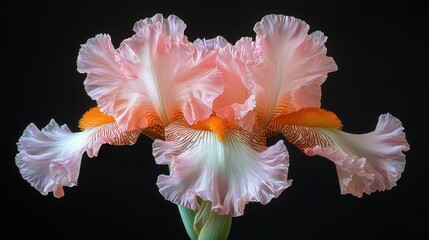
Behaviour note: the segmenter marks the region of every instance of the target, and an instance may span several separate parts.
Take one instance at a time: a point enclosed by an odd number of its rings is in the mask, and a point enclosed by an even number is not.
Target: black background
[[[326,159],[306,156],[286,142],[290,155],[289,177],[294,180],[293,185],[268,204],[248,203],[244,216],[234,218],[229,239],[330,239],[391,238],[412,239],[428,237],[428,159],[424,155],[427,132],[427,93],[423,90],[427,80],[427,18],[422,7],[410,1],[384,2],[364,1],[344,2],[320,1],[246,1],[242,3],[211,1],[140,1],[132,2],[122,1],[59,1],[50,3],[10,1],[2,4],[1,11],[2,37],[2,122],[4,130],[1,165],[1,239],[147,239],[188,239],[176,206],[162,198],[155,184],[158,175],[167,172],[166,166],[156,165],[151,152],[151,139],[142,136],[134,146],[119,147],[104,145],[98,157],[93,159],[83,156],[78,186],[65,189],[65,197],[56,200],[52,195],[43,196],[22,179],[15,164],[16,143],[26,126],[32,121],[41,129],[53,118],[60,124],[67,124],[74,132],[82,114],[96,103],[86,95],[82,83],[86,76],[76,71],[76,60],[80,45],[99,33],[109,33],[115,46],[133,34],[132,27],[136,21],[161,12],[165,17],[174,13],[188,25],[185,32],[190,41],[200,38],[212,38],[222,34],[232,44],[243,36],[255,37],[253,27],[264,15],[274,13],[289,15],[302,19],[310,25],[310,32],[320,30],[328,36],[327,47],[329,56],[334,58],[339,68],[337,72],[331,73],[322,87],[322,107],[335,112],[343,122],[343,130],[352,133],[363,133],[373,130],[380,114],[389,112],[402,121],[412,150],[407,152],[407,164],[397,187],[385,192],[377,192],[359,199],[350,195],[341,195],[334,165]]]

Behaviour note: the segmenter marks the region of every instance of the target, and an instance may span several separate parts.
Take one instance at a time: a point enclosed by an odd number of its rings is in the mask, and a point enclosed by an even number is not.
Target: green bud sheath
[[[232,221],[232,217],[228,215],[220,215],[216,213],[211,211],[211,204],[212,203],[200,200],[200,209],[196,211],[180,206],[179,206],[179,211],[186,230],[191,240],[227,240],[231,227]]]

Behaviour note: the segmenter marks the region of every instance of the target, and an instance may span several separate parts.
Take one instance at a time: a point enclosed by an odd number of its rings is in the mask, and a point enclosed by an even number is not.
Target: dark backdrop
[[[425,37],[427,15],[423,15],[422,7],[410,1],[384,2],[364,1],[344,2],[320,1],[246,1],[237,5],[232,1],[150,1],[74,1],[49,3],[10,1],[2,4],[2,51],[2,120],[4,132],[2,143],[1,178],[1,239],[147,239],[187,239],[176,206],[163,198],[156,187],[157,175],[167,172],[166,166],[156,165],[151,152],[151,140],[142,136],[134,146],[118,147],[103,145],[97,158],[83,157],[78,187],[65,188],[66,196],[57,200],[51,195],[43,196],[23,180],[14,162],[17,141],[25,127],[32,121],[41,129],[53,118],[60,124],[66,124],[75,132],[82,113],[96,104],[86,95],[82,83],[86,76],[76,71],[76,60],[80,45],[99,33],[109,33],[116,48],[122,40],[131,37],[133,24],[139,20],[161,12],[165,17],[174,13],[188,24],[185,33],[192,42],[197,38],[210,38],[221,35],[233,43],[243,36],[256,37],[252,27],[266,14],[276,13],[294,16],[305,20],[310,26],[310,32],[320,30],[328,36],[327,46],[328,54],[334,58],[339,68],[337,72],[331,73],[322,88],[322,107],[335,112],[343,122],[343,130],[353,133],[363,133],[373,130],[380,114],[389,112],[400,119],[403,123],[411,149],[407,154],[406,168],[396,187],[389,191],[374,193],[361,199],[348,195],[341,195],[334,165],[326,159],[306,156],[287,143],[291,163],[289,177],[294,180],[293,185],[268,204],[251,203],[247,205],[244,216],[233,219],[230,239],[304,239],[309,238],[326,239],[391,238],[414,239],[427,234],[428,204],[428,158],[423,155],[427,132],[427,95],[424,91],[424,83],[427,79],[427,41]]]

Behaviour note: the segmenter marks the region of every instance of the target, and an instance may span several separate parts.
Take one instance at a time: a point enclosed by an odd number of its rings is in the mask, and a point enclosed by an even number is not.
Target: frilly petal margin
[[[343,185],[341,190],[343,194],[348,193],[352,194],[358,197],[362,197],[362,193],[371,194],[371,192],[389,190],[395,186],[405,168],[406,161],[404,152],[408,151],[410,148],[405,136],[404,129],[400,120],[388,113],[379,116],[378,122],[374,131],[364,134],[352,134],[340,131],[334,135],[328,131],[327,134],[335,141],[334,145],[335,153],[330,150],[316,148],[304,150],[309,155],[320,155],[331,160],[335,163],[340,180],[340,185]],[[353,162],[359,162],[362,167],[358,171],[352,170],[353,165],[348,163],[351,158]]]
[[[138,34],[148,30],[148,26],[153,26],[157,28],[161,28],[163,29],[162,33],[166,39],[168,39],[167,43],[182,43],[180,42],[186,43],[188,42],[187,38],[184,34],[185,28],[186,30],[186,25],[180,18],[175,15],[169,15],[165,20],[162,14],[158,13],[153,16],[154,17],[142,19],[135,23],[133,28],[134,32]]]
[[[223,77],[224,85],[224,89],[222,94],[216,98],[213,104],[213,110],[217,116],[236,124],[247,131],[252,131],[254,123],[255,117],[253,110],[256,106],[255,95],[255,83],[247,67],[248,60],[242,56],[248,54],[248,48],[245,48],[241,45],[236,45],[234,46],[229,43],[222,37],[219,36],[213,39],[198,39],[193,42],[196,44],[204,48],[216,50],[217,54],[216,64]]]
[[[28,125],[17,143],[18,151],[15,160],[17,166],[23,178],[30,183],[31,186],[38,190],[41,194],[46,195],[50,192],[53,192],[54,196],[59,198],[64,196],[63,186],[72,187],[77,185],[82,156],[85,150],[89,157],[97,156],[99,150],[102,144],[108,143],[113,145],[134,144],[139,135],[140,131],[133,131],[125,133],[121,133],[115,123],[106,124],[82,132],[74,133],[65,125],[59,126],[53,118],[49,124],[40,131],[34,123]]]
[[[340,188],[341,194],[351,194],[358,197],[362,197],[364,192],[367,187],[371,185],[374,181],[374,174],[367,172],[364,167],[367,160],[363,157],[352,156],[345,154],[343,154],[336,150],[332,148],[323,148],[320,146],[314,146],[316,147],[305,149],[304,151],[307,155],[312,156],[317,155],[322,156],[330,160],[335,163],[336,168],[339,181]]]
[[[84,82],[85,89],[88,95],[93,99],[102,104],[98,104],[102,112],[108,115],[113,115],[113,110],[115,101],[113,101],[115,91],[126,81],[127,77],[125,73],[121,71],[121,67],[116,59],[117,52],[112,43],[110,35],[104,34],[98,34],[93,38],[89,39],[85,44],[81,45],[78,55],[77,62],[77,70],[81,73],[87,73],[87,76]]]
[[[321,86],[326,79],[329,72],[337,71],[337,66],[333,58],[327,56],[327,51],[325,44],[327,38],[322,32],[318,31],[308,34],[309,26],[306,22],[293,17],[281,15],[270,14],[262,18],[261,21],[255,24],[254,29],[257,35],[254,45],[254,58],[262,58],[261,64],[249,66],[249,68],[257,85],[256,98],[257,105],[255,109],[258,115],[262,126],[266,127],[272,119],[279,115],[289,113],[305,107],[320,107],[321,91]]]
[[[266,150],[261,152],[254,149],[250,134],[244,131],[234,130],[227,132],[223,141],[219,140],[214,132],[188,128],[179,124],[174,123],[166,128],[166,141],[156,139],[153,144],[153,154],[158,164],[168,164],[171,170],[169,175],[159,175],[157,183],[161,194],[168,200],[176,204],[195,210],[200,207],[197,197],[212,203],[212,211],[222,215],[238,216],[243,215],[245,206],[248,202],[260,202],[265,205],[273,198],[278,197],[282,191],[291,185],[292,180],[287,179],[289,162],[287,150],[282,140],[269,147],[263,146]]]
[[[78,58],[78,71],[87,75],[84,85],[89,96],[96,101],[103,113],[114,117],[122,132],[159,125],[164,127],[173,121],[177,114],[182,114],[189,124],[203,120],[212,114],[213,100],[223,92],[223,83],[221,73],[216,69],[215,62],[216,56],[214,51],[201,48],[189,42],[183,32],[186,26],[177,16],[171,16],[165,19],[158,13],[153,17],[142,20],[136,23],[134,27],[136,33],[130,38],[123,41],[118,49],[114,49],[108,35],[98,35],[82,46]]]
[[[395,186],[402,173],[404,170],[406,161],[404,152],[409,151],[409,145],[406,139],[404,129],[400,120],[388,113],[379,116],[378,122],[374,131],[363,134],[351,134],[335,129],[313,127],[295,126],[284,126],[283,133],[286,139],[294,144],[306,154],[310,156],[315,155],[319,155],[329,159],[335,163],[339,179],[340,186],[342,194],[351,194],[358,197],[362,197],[363,193],[370,194],[376,191],[381,191],[388,190]]]

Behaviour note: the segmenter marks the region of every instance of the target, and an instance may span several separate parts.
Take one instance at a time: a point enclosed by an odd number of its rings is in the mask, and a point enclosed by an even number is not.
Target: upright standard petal
[[[164,40],[168,40],[164,42],[168,44],[179,43],[187,43],[188,41],[187,37],[184,34],[185,29],[186,25],[180,18],[174,15],[169,15],[165,20],[163,15],[158,13],[152,17],[143,19],[135,23],[133,29],[137,33],[147,31],[148,27],[155,26],[158,28],[164,28],[160,33],[164,36],[159,39]]]
[[[214,51],[200,48],[188,42],[183,33],[185,26],[181,20],[174,16],[165,19],[156,14],[153,18],[142,20],[135,24],[134,29],[137,33],[129,39],[122,42],[119,49],[115,50],[106,43],[107,39],[91,39],[82,49],[78,58],[78,65],[85,65],[79,71],[88,73],[85,85],[88,94],[95,99],[103,112],[113,116],[122,131],[147,128],[159,125],[164,127],[173,121],[178,113],[183,114],[188,123],[192,124],[211,116],[213,100],[223,92],[223,84],[220,72],[216,69],[215,62],[216,56]],[[102,76],[98,77],[91,77],[98,72],[99,65],[111,71],[100,71]],[[84,60],[87,64],[79,63]],[[100,64],[106,62],[112,64]]]
[[[121,70],[121,66],[116,60],[117,53],[112,44],[110,36],[106,34],[100,34],[90,39],[83,45],[82,45],[78,55],[77,64],[77,70],[81,73],[87,73],[87,76],[84,82],[85,89],[88,95],[93,99],[97,100],[98,103],[104,103],[99,105],[101,111],[108,115],[113,115],[114,97],[115,91],[126,81],[127,77]]]
[[[252,131],[254,123],[255,117],[253,110],[256,104],[255,99],[255,83],[246,66],[248,61],[243,55],[248,54],[241,44],[234,46],[227,42],[224,38],[219,36],[213,39],[198,39],[194,42],[203,48],[214,49],[217,53],[217,57],[216,64],[223,77],[224,85],[224,89],[222,94],[216,98],[213,104],[213,110],[217,116],[236,124],[248,131]]]
[[[86,125],[87,129],[82,132],[72,133],[66,125],[59,126],[52,118],[49,124],[40,131],[33,123],[29,124],[25,130],[17,143],[18,151],[15,161],[23,178],[44,195],[53,192],[54,196],[58,198],[64,196],[63,186],[72,187],[76,185],[79,174],[82,156],[85,150],[89,157],[97,156],[99,150],[102,144],[108,143],[114,145],[134,144],[138,137],[140,132],[136,130],[128,132],[120,132],[116,123],[108,121],[101,125],[95,126]],[[95,124],[98,120],[92,121],[88,119],[89,123]]]
[[[319,155],[327,158],[335,163],[339,179],[342,194],[349,193],[358,197],[362,197],[364,193],[370,194],[375,191],[382,191],[391,189],[400,177],[405,167],[405,157],[404,152],[409,150],[409,145],[406,139],[403,130],[402,123],[396,118],[389,114],[385,114],[380,116],[376,127],[374,131],[364,134],[351,134],[339,130],[339,121],[333,113],[325,112],[320,109],[309,109],[302,110],[276,118],[269,127],[277,131],[281,130],[286,139],[297,146],[301,150],[308,155]]]
[[[327,77],[327,73],[338,70],[333,58],[326,56],[327,50],[324,44],[327,39],[322,32],[318,31],[308,35],[309,26],[303,21],[292,17],[281,15],[268,15],[255,25],[254,30],[257,34],[254,49],[254,58],[262,57],[262,63],[248,68],[250,68],[257,85],[256,98],[257,103],[256,110],[259,117],[262,127],[266,127],[272,119],[279,115],[295,111],[305,107],[320,107],[321,90],[320,87]]]
[[[155,140],[153,144],[153,153],[158,164],[168,164],[171,170],[170,175],[159,175],[157,183],[161,193],[168,201],[195,210],[199,208],[197,197],[212,203],[212,211],[222,215],[241,216],[244,212],[245,205],[249,202],[260,202],[264,204],[268,203],[272,198],[276,197],[291,184],[291,180],[287,180],[288,166],[288,155],[283,140],[267,148],[260,139],[256,139],[249,133],[237,128],[225,128],[218,119],[209,119],[212,130],[194,129],[175,122],[166,128],[166,141]]]

